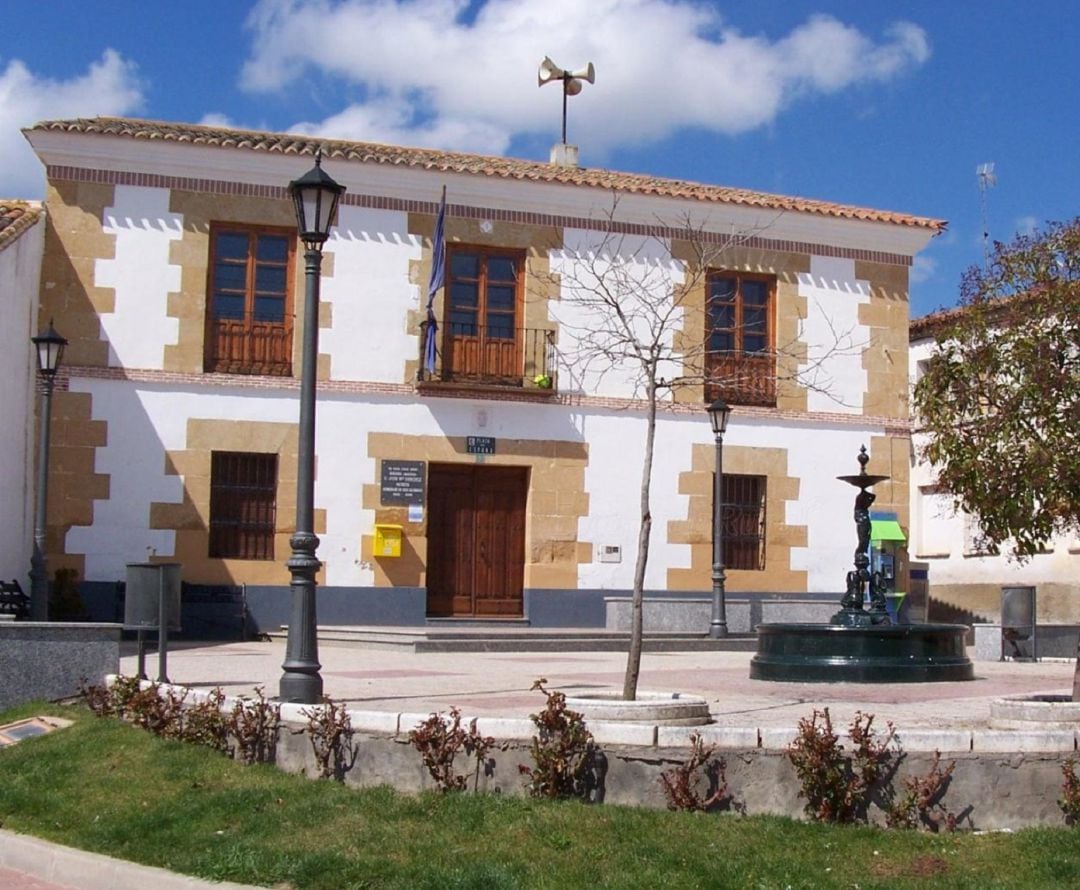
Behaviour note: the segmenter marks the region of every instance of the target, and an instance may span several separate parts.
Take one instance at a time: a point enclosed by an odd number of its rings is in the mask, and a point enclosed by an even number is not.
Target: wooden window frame
[[[722,396],[729,404],[776,407],[776,346],[777,279],[775,275],[716,269],[708,272],[705,285],[705,329],[704,334],[706,382],[705,399],[709,403]],[[736,283],[733,303],[735,316],[732,325],[718,330],[730,331],[734,342],[732,349],[721,351],[711,349],[713,336],[718,329],[713,326],[713,282],[720,279],[734,279]],[[743,346],[747,332],[746,313],[743,285],[748,282],[760,282],[766,285],[764,348],[748,352]]]
[[[208,557],[217,559],[274,560],[278,474],[278,455],[274,453],[211,451],[211,481],[210,488]]]
[[[447,248],[445,286],[443,300],[442,324],[443,376],[450,379],[473,378],[480,381],[496,382],[521,381],[523,371],[525,280],[527,251],[519,248],[465,244],[449,244]],[[488,305],[488,260],[494,258],[513,262],[515,273],[512,319],[512,338],[491,337],[488,319],[493,310]],[[477,334],[469,335],[456,330],[453,314],[455,310],[453,291],[455,282],[475,282],[477,287],[476,321],[473,326]],[[463,255],[477,255],[479,262],[478,276],[474,278],[454,275],[454,258]],[[468,356],[454,342],[469,339],[473,336],[480,341],[474,355]],[[490,354],[493,348],[505,354],[493,359]],[[512,313],[494,310],[497,315],[508,315]]]
[[[206,296],[204,370],[210,372],[281,376],[292,376],[296,258],[296,233],[294,229],[230,222],[215,222],[210,225]],[[224,234],[241,234],[247,236],[248,242],[243,293],[244,309],[240,324],[221,324],[234,319],[219,318],[215,313],[216,287],[216,273],[218,265],[218,237]],[[257,254],[258,239],[263,236],[281,237],[286,241],[285,278],[281,321],[260,322],[255,317],[256,271],[262,261],[268,266],[280,268],[282,264],[259,260]]]
[[[724,530],[723,545],[723,557],[725,569],[745,571],[764,571],[766,562],[767,477],[761,475],[724,473],[722,480],[721,524]],[[752,525],[754,532],[748,531]]]

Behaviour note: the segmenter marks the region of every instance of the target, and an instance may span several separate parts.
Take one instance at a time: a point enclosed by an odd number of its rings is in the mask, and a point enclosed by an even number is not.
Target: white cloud
[[[5,160],[0,166],[0,196],[33,198],[42,196],[44,185],[43,168],[19,130],[40,120],[85,116],[128,114],[139,109],[143,103],[142,88],[135,65],[108,48],[99,61],[92,63],[85,74],[62,81],[35,76],[20,60],[11,60],[0,73],[0,156]]]
[[[1033,216],[1028,215],[1017,218],[1015,222],[1015,229],[1017,234],[1028,236],[1035,234],[1039,226],[1039,220]]]
[[[597,154],[623,144],[652,142],[688,125],[733,135],[767,125],[801,95],[834,93],[859,84],[887,81],[925,62],[931,53],[926,35],[919,26],[904,21],[890,25],[879,42],[830,16],[816,15],[780,38],[743,34],[728,26],[715,8],[684,0],[544,0],[487,0],[468,18],[475,4],[458,0],[260,0],[248,20],[253,49],[243,69],[242,87],[255,92],[274,92],[293,86],[311,72],[337,79],[362,93],[361,98],[327,120],[299,125],[306,132],[332,132],[357,138],[493,152],[503,151],[515,134],[559,134],[561,105],[558,83],[537,90],[535,69],[546,54],[569,69],[594,61],[598,81],[570,101],[569,139]]]
[[[923,255],[917,255],[914,259],[910,271],[909,276],[911,284],[922,283],[927,281],[934,277],[937,271],[937,261],[929,256]]]

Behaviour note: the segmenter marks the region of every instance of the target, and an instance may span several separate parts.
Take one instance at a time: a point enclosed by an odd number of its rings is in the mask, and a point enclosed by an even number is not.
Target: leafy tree
[[[1023,562],[1056,535],[1080,529],[1080,217],[1070,222],[1049,224],[1044,231],[997,245],[985,271],[972,267],[963,278],[960,307],[937,332],[938,345],[914,391],[914,406],[928,439],[920,455],[935,466],[939,485],[952,494],[957,506],[977,519],[985,542]],[[1080,701],[1080,641],[1071,697]]]
[[[986,543],[1022,561],[1039,550],[1052,536],[1080,528],[1080,220],[1049,225],[1044,231],[996,246],[985,271],[973,266],[962,279],[960,309],[949,313],[936,333],[938,344],[914,390],[914,406],[927,439],[920,456],[935,467],[938,483],[953,496],[957,506],[977,519]]]

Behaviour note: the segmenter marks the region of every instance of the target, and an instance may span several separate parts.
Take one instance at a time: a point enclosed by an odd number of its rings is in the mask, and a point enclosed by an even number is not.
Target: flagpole
[[[444,287],[446,262],[445,251],[446,186],[444,184],[432,238],[432,258],[431,273],[428,286],[427,313],[425,321],[421,323],[422,331],[420,365],[417,372],[418,380],[422,380],[425,370],[429,377],[434,374],[436,357],[436,337],[438,326],[434,310],[434,302],[437,292]]]

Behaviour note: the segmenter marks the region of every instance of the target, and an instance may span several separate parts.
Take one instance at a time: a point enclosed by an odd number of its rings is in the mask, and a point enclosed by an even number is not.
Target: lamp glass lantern
[[[52,379],[56,374],[60,366],[64,350],[68,341],[56,331],[51,320],[46,330],[31,338],[36,348],[38,373],[44,377]]]
[[[714,435],[722,435],[725,433],[731,411],[729,406],[722,398],[718,398],[707,408]]]
[[[313,249],[327,240],[331,226],[335,223],[339,198],[346,189],[321,169],[321,153],[316,155],[315,166],[302,176],[290,183],[289,191],[293,199],[300,237],[309,248]]]

